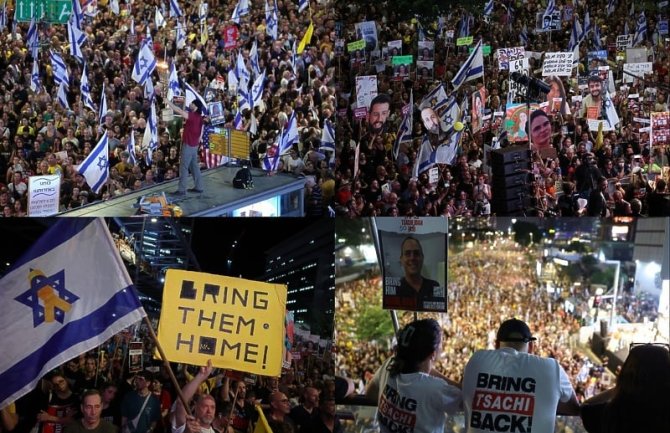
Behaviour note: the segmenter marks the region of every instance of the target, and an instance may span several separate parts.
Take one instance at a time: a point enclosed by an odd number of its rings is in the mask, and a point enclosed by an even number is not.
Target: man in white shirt
[[[463,396],[466,418],[467,433],[502,432],[514,433],[537,432],[554,432],[557,409],[561,414],[572,415],[579,415],[579,405],[573,388],[564,370],[556,360],[551,358],[542,358],[532,354],[535,340],[526,323],[517,319],[510,319],[501,324],[496,337],[496,350],[480,350],[473,355],[464,369]]]

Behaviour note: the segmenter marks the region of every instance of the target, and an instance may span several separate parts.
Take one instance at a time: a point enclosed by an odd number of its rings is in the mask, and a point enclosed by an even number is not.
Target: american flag
[[[224,159],[223,155],[213,154],[210,150],[210,135],[215,132],[215,128],[207,123],[204,128],[202,139],[202,144],[201,157],[205,162],[206,168],[210,168],[222,165],[224,163]]]

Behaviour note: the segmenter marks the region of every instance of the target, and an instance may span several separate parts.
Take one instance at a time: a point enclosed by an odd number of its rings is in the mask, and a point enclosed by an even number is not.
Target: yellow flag
[[[302,39],[299,44],[297,48],[297,54],[302,54],[307,44],[311,41],[313,33],[314,27],[313,29],[313,24],[310,20],[310,24]]]
[[[260,406],[261,405],[256,405],[255,407],[259,414],[259,418],[256,424],[254,429],[254,433],[272,433],[272,431],[269,426],[266,418]]]
[[[604,138],[603,135],[603,124],[602,120],[599,124],[595,145],[593,149],[595,151],[599,151],[603,145]]]
[[[201,44],[205,45],[207,43],[208,39],[208,26],[206,23],[203,27],[203,30],[201,36]]]

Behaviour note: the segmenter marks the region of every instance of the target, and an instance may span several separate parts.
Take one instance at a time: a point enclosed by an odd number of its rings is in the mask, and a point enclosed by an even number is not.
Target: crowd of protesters
[[[549,293],[538,281],[534,273],[535,253],[507,239],[498,240],[495,248],[490,248],[489,241],[481,241],[477,248],[464,248],[460,246],[450,249],[448,268],[449,282],[447,290],[448,314],[419,313],[423,316],[434,316],[443,328],[442,350],[435,367],[453,381],[461,381],[464,367],[475,351],[494,347],[495,332],[500,322],[510,317],[518,317],[530,324],[533,334],[538,336],[535,354],[557,359],[570,378],[579,400],[582,401],[614,385],[613,377],[605,369],[607,360],[596,359],[578,344],[579,318],[563,309],[561,298]],[[381,307],[382,279],[378,274],[373,273],[363,278],[339,285],[337,293],[338,310],[335,319],[338,374],[347,375],[355,380],[361,393],[383,361],[391,355],[394,343],[392,333],[372,340],[360,340],[357,329],[366,317],[375,317],[368,310]],[[414,313],[397,311],[401,326],[414,320]],[[572,297],[579,300],[577,310],[588,303],[588,299],[573,292]],[[390,317],[387,312],[383,312],[387,317],[385,321],[391,328]]]
[[[182,119],[162,116],[166,98],[168,68],[174,61],[182,88],[186,82],[210,102],[222,102],[223,122],[216,126],[244,130],[250,134],[249,160],[254,167],[262,168],[262,160],[278,139],[292,113],[296,113],[299,138],[282,157],[276,170],[306,178],[307,214],[322,215],[327,208],[327,198],[333,195],[334,178],[329,162],[333,156],[320,149],[324,121],[333,119],[336,106],[333,56],[334,24],[330,2],[313,2],[299,14],[296,2],[276,1],[278,27],[276,40],[267,35],[266,9],[261,2],[251,2],[249,14],[241,16],[238,25],[231,21],[235,2],[210,2],[206,18],[201,20],[199,2],[178,2],[184,15],[180,18],[169,18],[169,10],[162,10],[167,26],[156,26],[155,7],[164,7],[164,2],[150,1],[121,5],[119,14],[113,13],[109,1],[98,1],[94,13],[85,16],[82,27],[86,37],[81,49],[87,66],[91,98],[98,106],[104,84],[108,111],[101,114],[83,106],[80,88],[83,64],[70,54],[66,25],[41,22],[37,25],[40,44],[38,57],[40,89],[31,90],[33,57],[26,41],[29,23],[14,23],[11,5],[7,10],[8,20],[0,31],[0,91],[0,208],[3,216],[26,216],[28,176],[44,174],[61,174],[60,210],[65,211],[96,201],[105,200],[178,177]],[[254,108],[254,116],[248,108],[241,112],[241,123],[234,123],[238,105],[237,96],[227,79],[229,71],[235,67],[238,53],[242,54],[247,70],[251,71],[250,49],[257,42],[259,67],[266,75],[262,104]],[[141,145],[151,109],[151,93],[130,77],[139,49],[147,35],[151,36],[158,66],[152,75],[159,145],[151,154]],[[96,145],[104,132],[109,136],[109,180],[96,194],[76,169]],[[68,110],[59,103],[50,56],[51,51],[61,54],[69,71]],[[223,163],[225,158],[212,158],[203,144],[200,149],[200,166],[204,168]],[[311,19],[314,30],[302,53],[293,59],[293,52],[307,31]],[[185,45],[177,49],[176,34],[177,20],[185,26]],[[129,155],[128,146],[132,134],[135,139],[135,155]]]
[[[399,11],[377,7],[371,4],[352,4],[343,16],[346,43],[359,39],[358,23],[375,22],[378,52],[359,50],[342,52],[341,90],[338,101],[338,153],[335,206],[338,215],[350,217],[398,215],[441,216],[519,215],[536,216],[670,216],[668,177],[670,148],[667,137],[650,144],[649,124],[641,123],[653,112],[667,112],[670,92],[668,68],[667,36],[659,31],[659,21],[667,18],[667,10],[625,0],[618,1],[610,14],[601,1],[554,2],[562,18],[560,29],[550,32],[535,32],[536,14],[545,13],[546,2],[528,0],[522,2],[496,1],[491,16],[486,20],[481,11],[470,12],[457,5],[440,17],[418,15],[413,19],[402,19]],[[431,180],[428,170],[413,172],[425,137],[429,138],[433,149],[442,144],[440,136],[436,138],[420,110],[422,99],[441,82],[448,94],[453,88],[451,81],[469,56],[466,46],[456,46],[457,37],[473,36],[473,46],[480,38],[492,51],[484,59],[484,77],[465,82],[454,95],[459,103],[481,92],[485,98],[485,111],[494,120],[496,111],[504,113],[511,81],[509,71],[499,70],[496,53],[499,48],[524,47],[531,76],[542,81],[542,54],[548,52],[567,52],[574,20],[584,21],[587,14],[593,29],[598,28],[612,73],[614,88],[609,93],[621,122],[614,130],[600,132],[589,128],[584,109],[590,97],[587,79],[595,64],[589,61],[588,53],[596,49],[592,30],[579,45],[579,62],[571,77],[552,78],[562,98],[562,109],[555,111],[547,107],[550,129],[544,135],[550,152],[533,151],[528,160],[526,186],[521,205],[500,206],[501,194],[509,186],[493,179],[490,153],[484,154],[485,146],[509,146],[529,146],[528,140],[511,142],[502,133],[506,120],[495,122],[473,133],[475,120],[469,109],[460,118],[464,126],[457,153],[450,163],[440,160],[433,166],[439,169]],[[647,59],[652,65],[652,72],[630,83],[623,82],[622,61],[616,61],[616,39],[627,28],[631,37],[636,31],[638,18],[643,11],[646,15],[647,31],[637,48],[647,48]],[[412,62],[410,73],[403,77],[391,63],[393,49],[420,61],[426,54],[418,48],[423,41],[434,41],[434,61],[432,74],[418,73],[419,67]],[[374,106],[360,107],[361,95],[356,95],[356,77],[375,76],[377,97],[383,112],[381,123]],[[404,111],[413,111],[411,140],[394,147]],[[354,116],[355,107],[368,109],[367,117]],[[576,95],[584,104],[568,109]],[[459,33],[465,21],[470,26],[467,34]],[[392,41],[402,41],[401,50],[388,44]],[[528,129],[521,128],[519,135],[530,135]],[[610,83],[606,80],[600,83],[603,91]],[[513,102],[527,102],[516,96]],[[412,93],[414,106],[408,108]]]
[[[152,360],[153,344],[146,331],[146,324],[135,329],[131,328],[117,335],[96,349],[73,359],[46,375],[35,389],[6,408],[7,418],[15,421],[0,429],[4,432],[27,433],[33,431],[48,433],[68,431],[68,427],[77,423],[84,415],[80,409],[80,397],[96,393],[101,396],[101,418],[116,427],[116,432],[149,433],[171,432],[171,417],[178,394],[165,366]],[[258,406],[262,409],[273,432],[311,432],[322,421],[335,420],[334,399],[337,394],[332,359],[329,352],[296,335],[292,351],[301,355],[293,359],[289,368],[284,368],[280,377],[263,377],[230,370],[216,369],[199,385],[197,395],[210,395],[216,403],[213,425],[217,432],[234,433],[249,433],[259,421]],[[195,378],[199,367],[182,364],[171,364],[180,388]],[[141,355],[130,354],[129,342],[142,344]],[[142,406],[143,398],[137,403],[136,394],[151,396],[147,404]],[[341,429],[339,421],[335,421],[337,427]]]

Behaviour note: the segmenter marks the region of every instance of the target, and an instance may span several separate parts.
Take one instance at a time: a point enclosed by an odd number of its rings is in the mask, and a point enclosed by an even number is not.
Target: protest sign
[[[652,145],[670,144],[670,112],[652,112],[650,115],[651,126],[650,143]]]
[[[347,50],[348,52],[352,52],[358,50],[363,50],[365,47],[365,40],[361,39],[362,40],[355,41],[347,44]]]
[[[197,272],[169,269],[166,274],[161,315],[158,330],[158,339],[169,361],[198,365],[206,365],[209,359],[215,367],[271,376],[279,376],[281,372],[287,290],[286,285],[274,284]]]
[[[653,71],[653,67],[651,62],[643,62],[641,63],[624,63],[623,68],[624,73],[623,76],[624,82],[629,83],[633,82],[635,77],[644,78],[644,74],[651,74]],[[632,73],[633,75],[628,75]]]
[[[513,60],[523,59],[525,56],[525,47],[512,47],[510,48],[501,48],[497,50],[497,56],[498,60],[499,70],[509,70],[509,62]]]
[[[659,20],[658,25],[658,33],[663,36],[668,35],[668,19],[662,19],[664,20]]]
[[[473,36],[469,36],[465,37],[462,37],[457,39],[457,41],[456,45],[459,46],[467,46],[472,44],[473,42]]]
[[[528,109],[525,104],[521,103],[519,104],[508,104],[506,110],[506,116],[504,122],[504,127],[507,132],[507,138],[510,143],[528,141],[528,137],[526,128],[529,117]],[[539,109],[539,105],[536,102],[529,105],[531,113],[537,109]]]
[[[485,56],[489,56],[491,53],[491,46],[489,45],[482,45],[482,54]],[[469,47],[469,48],[468,52],[471,53],[474,49],[474,47]]]
[[[363,39],[365,44],[364,46],[366,51],[370,52],[379,48],[378,45],[378,39],[376,25],[375,21],[368,21],[355,24],[357,39]]]
[[[405,56],[393,56],[392,59],[392,65],[394,66],[403,64],[406,65],[410,65],[413,61],[413,56],[411,55],[407,55]]]
[[[536,32],[543,32],[560,30],[561,24],[562,19],[560,10],[555,10],[552,14],[546,15],[542,12],[536,13]]]
[[[543,65],[542,76],[571,76],[573,67],[573,52],[549,52],[545,54]]]
[[[377,218],[375,222],[378,235],[382,270],[384,278],[383,289],[383,308],[416,311],[434,311],[445,312],[447,308],[446,283],[446,250],[448,225],[445,219],[429,218]]]
[[[616,45],[618,50],[621,50],[625,48],[629,48],[632,47],[632,39],[633,35],[618,35],[617,38]]]
[[[377,94],[377,77],[373,75],[368,76],[356,76],[356,89],[357,107],[369,107],[371,101]]]
[[[647,62],[648,59],[647,50],[646,48],[626,48],[626,63],[640,63]]]
[[[128,371],[131,373],[135,373],[139,372],[143,370],[143,343],[140,341],[129,342],[128,351]]]
[[[29,177],[28,188],[28,215],[32,217],[43,217],[57,214],[59,212],[61,175],[39,175]]]
[[[525,95],[527,91],[527,87],[524,85],[513,80],[509,81],[508,101],[513,102],[513,101],[522,99]],[[523,58],[516,60],[510,60],[510,75],[514,72],[518,72],[523,75],[528,75],[529,71],[529,62],[527,58]]]
[[[423,40],[418,42],[418,55],[417,60],[430,61],[434,60],[435,47],[434,46],[434,41]]]

